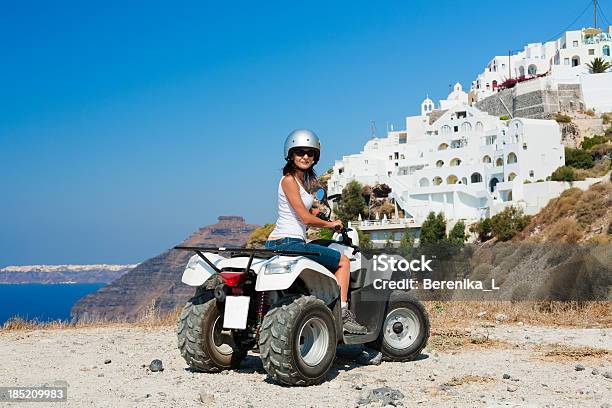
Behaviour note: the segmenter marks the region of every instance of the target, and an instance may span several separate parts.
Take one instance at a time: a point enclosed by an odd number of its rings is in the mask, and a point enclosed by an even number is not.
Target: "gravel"
[[[257,354],[250,353],[237,370],[214,374],[190,371],[176,348],[176,339],[173,327],[151,328],[110,327],[20,332],[0,332],[0,353],[3,357],[0,372],[3,386],[20,386],[42,384],[64,384],[69,387],[69,398],[61,407],[132,407],[136,406],[184,408],[202,406],[225,408],[237,406],[258,408],[355,407],[360,400],[370,400],[372,407],[384,406],[451,407],[463,408],[479,406],[598,407],[612,400],[610,358],[582,359],[580,365],[598,368],[600,375],[559,375],[568,370],[568,360],[545,358],[541,346],[551,346],[555,343],[612,349],[612,335],[600,336],[602,330],[612,333],[610,329],[597,329],[593,337],[591,329],[576,329],[524,326],[532,338],[542,339],[538,345],[528,344],[524,338],[523,328],[501,324],[496,328],[487,330],[493,338],[506,341],[493,347],[477,344],[452,349],[436,348],[433,340],[427,350],[417,361],[402,363],[383,362],[379,365],[366,365],[355,362],[365,353],[372,353],[360,346],[339,346],[335,363],[322,384],[310,387],[283,387],[270,381]],[[163,375],[157,375],[142,367],[143,361],[163,360]],[[100,364],[100,354],[113,361],[111,366]],[[458,386],[440,387],[455,378],[460,380]],[[69,348],[75,348],[76,353],[66,353]],[[22,404],[12,404],[16,408],[22,408]],[[518,377],[520,382],[510,381]]]

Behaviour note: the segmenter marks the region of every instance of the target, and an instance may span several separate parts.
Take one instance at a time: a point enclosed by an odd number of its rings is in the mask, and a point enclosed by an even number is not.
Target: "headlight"
[[[297,259],[292,261],[276,262],[272,262],[265,265],[264,270],[264,274],[282,274],[291,272],[292,268],[297,263]]]

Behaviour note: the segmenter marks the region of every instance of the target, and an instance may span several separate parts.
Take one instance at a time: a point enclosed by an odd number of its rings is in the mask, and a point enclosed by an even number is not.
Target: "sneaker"
[[[342,308],[342,312],[343,326],[344,331],[350,334],[367,334],[367,327],[362,325],[357,322],[354,313],[346,307]]]

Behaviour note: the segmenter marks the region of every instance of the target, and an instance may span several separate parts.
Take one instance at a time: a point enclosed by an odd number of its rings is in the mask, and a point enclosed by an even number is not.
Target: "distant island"
[[[137,266],[138,264],[128,265],[96,264],[94,265],[42,265],[8,266],[0,269],[0,284],[29,284],[33,283],[50,284],[89,283],[110,283]]]

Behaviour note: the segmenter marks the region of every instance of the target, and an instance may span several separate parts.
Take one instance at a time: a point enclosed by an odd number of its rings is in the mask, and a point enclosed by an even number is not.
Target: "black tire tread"
[[[307,386],[319,383],[323,380],[324,375],[311,379],[306,379],[301,376],[293,360],[291,347],[287,347],[297,316],[307,308],[317,304],[327,308],[324,302],[314,296],[293,296],[282,300],[271,308],[265,316],[261,327],[259,341],[260,356],[265,369],[272,379],[282,384],[296,386]],[[335,357],[336,350],[334,346],[333,352]]]
[[[191,368],[199,371],[210,373],[219,372],[228,368],[235,368],[239,365],[241,360],[246,356],[246,350],[234,350],[231,367],[224,367],[215,363],[213,359],[207,353],[204,342],[206,341],[207,336],[203,336],[202,329],[202,324],[207,314],[212,313],[217,313],[216,306],[216,300],[207,293],[203,291],[198,291],[195,296],[186,303],[178,320],[177,327],[178,348],[182,356]]]

